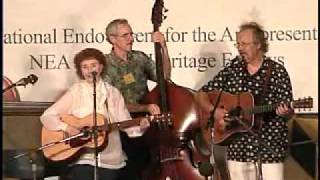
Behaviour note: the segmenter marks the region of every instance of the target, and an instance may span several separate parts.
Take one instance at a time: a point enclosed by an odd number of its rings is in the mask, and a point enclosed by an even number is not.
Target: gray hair
[[[261,45],[261,51],[264,53],[268,52],[268,48],[269,44],[268,45],[267,39],[264,33],[262,26],[255,22],[247,22],[249,23],[245,23],[241,25],[240,26],[240,32],[245,30],[250,29],[253,31],[255,38],[255,40],[259,42]]]
[[[106,30],[107,41],[111,44],[110,37],[110,36],[115,35],[116,35],[117,31],[118,25],[125,24],[129,25],[128,21],[126,20],[128,19],[116,19],[112,21],[107,25]]]

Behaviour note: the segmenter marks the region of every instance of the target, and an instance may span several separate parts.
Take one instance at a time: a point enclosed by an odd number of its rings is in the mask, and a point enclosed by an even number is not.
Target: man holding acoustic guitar
[[[201,88],[201,91],[196,95],[197,100],[203,108],[212,113],[212,117],[208,123],[214,130],[214,143],[228,145],[227,151],[228,167],[230,174],[231,180],[257,180],[255,179],[264,180],[284,180],[284,161],[287,155],[288,145],[288,130],[287,123],[294,113],[293,107],[288,104],[293,99],[292,88],[289,76],[284,66],[276,62],[265,56],[265,54],[268,50],[268,43],[261,26],[254,22],[250,22],[241,25],[238,33],[236,46],[240,54],[235,58],[209,82]],[[267,107],[253,108],[254,105],[265,105]]]
[[[114,180],[118,179],[123,170],[126,165],[126,156],[122,148],[119,133],[119,129],[124,131],[131,137],[141,136],[149,126],[149,122],[152,118],[143,118],[132,120],[126,106],[123,98],[121,94],[117,89],[101,79],[100,75],[104,72],[106,65],[105,55],[99,50],[92,48],[88,48],[79,52],[74,59],[75,68],[80,81],[73,84],[63,96],[44,112],[40,119],[44,126],[42,133],[42,142],[44,145],[85,132],[83,136],[43,149],[44,155],[49,159],[54,161],[65,160],[71,160],[71,167],[68,173],[68,179],[79,180],[88,180],[93,179],[95,162],[94,153],[93,133],[97,133],[97,146],[99,150],[98,158],[98,175],[99,179],[103,179]],[[97,131],[92,130],[94,117],[96,117],[96,121],[98,126]],[[96,112],[97,116],[94,115],[94,94],[96,94]]]

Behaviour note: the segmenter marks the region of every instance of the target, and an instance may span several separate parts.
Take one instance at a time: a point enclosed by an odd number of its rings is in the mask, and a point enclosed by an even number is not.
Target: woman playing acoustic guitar
[[[63,96],[44,112],[40,119],[44,126],[42,133],[42,141],[50,142],[60,140],[83,132],[83,127],[88,127],[89,136],[78,141],[72,140],[52,146],[43,150],[46,157],[52,160],[59,160],[72,159],[73,161],[67,174],[71,179],[80,180],[88,180],[93,179],[94,175],[95,158],[94,151],[85,151],[91,148],[88,144],[92,143],[92,138],[90,129],[93,125],[94,103],[93,104],[94,90],[96,86],[96,101],[97,123],[101,128],[101,125],[116,125],[116,129],[109,128],[98,131],[98,143],[100,151],[98,155],[98,178],[111,180],[120,179],[120,174],[125,174],[126,156],[123,152],[118,130],[125,121],[129,125],[122,129],[131,137],[141,136],[150,125],[147,118],[142,118],[134,124],[126,107],[122,96],[118,90],[109,84],[101,80],[100,75],[104,70],[106,66],[106,62],[104,54],[96,49],[88,48],[79,52],[74,59],[75,68],[80,81],[73,84]],[[88,145],[88,148],[81,148]],[[53,138],[56,134],[58,138]]]

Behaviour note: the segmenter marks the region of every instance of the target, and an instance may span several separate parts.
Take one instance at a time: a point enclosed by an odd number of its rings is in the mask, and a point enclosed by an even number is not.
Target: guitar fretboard
[[[270,112],[275,111],[277,107],[278,107],[280,103],[278,103],[276,104],[264,105],[256,106],[250,109],[248,109],[248,113],[252,114],[256,114]],[[290,104],[291,103],[287,103],[285,104],[289,106]]]
[[[243,113],[248,114],[256,114],[270,112],[275,111],[277,107],[281,104],[284,104],[291,108],[301,108],[305,109],[308,108],[312,108],[313,106],[313,100],[310,96],[309,98],[301,99],[293,101],[280,103],[271,104],[265,105],[261,105],[246,109],[243,110]]]

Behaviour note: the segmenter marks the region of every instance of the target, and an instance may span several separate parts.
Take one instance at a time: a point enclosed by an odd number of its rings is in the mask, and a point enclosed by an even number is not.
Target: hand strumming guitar
[[[215,112],[214,113],[214,117],[215,121],[217,121],[219,125],[219,127],[221,127],[224,131],[229,124],[230,126],[231,120],[231,119],[229,115],[227,110],[223,108],[216,108]]]

